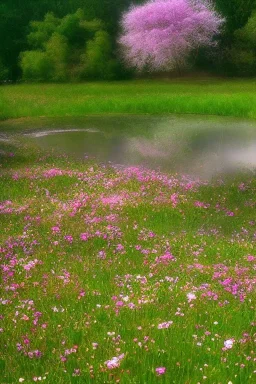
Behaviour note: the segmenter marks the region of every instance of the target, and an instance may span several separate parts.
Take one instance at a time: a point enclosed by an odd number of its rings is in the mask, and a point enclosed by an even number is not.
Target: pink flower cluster
[[[123,48],[124,55],[128,63],[140,70],[146,67],[152,70],[166,70],[175,69],[183,65],[191,51],[203,46],[209,46],[213,44],[213,37],[219,33],[223,20],[213,9],[209,1],[198,0],[151,0],[145,4],[133,7],[123,16],[122,22],[123,34],[120,39],[120,43]]]

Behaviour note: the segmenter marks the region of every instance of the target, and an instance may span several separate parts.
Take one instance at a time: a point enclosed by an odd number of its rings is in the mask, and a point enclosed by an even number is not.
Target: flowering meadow
[[[1,276],[0,307],[0,384],[45,382],[52,384],[72,383],[197,384],[252,384],[256,382],[256,319],[255,315],[256,253],[255,249],[256,235],[256,177],[246,173],[231,177],[219,177],[209,182],[201,181],[186,175],[172,174],[136,167],[121,168],[101,165],[90,159],[81,161],[40,151],[27,144],[12,145],[0,143],[0,258]]]

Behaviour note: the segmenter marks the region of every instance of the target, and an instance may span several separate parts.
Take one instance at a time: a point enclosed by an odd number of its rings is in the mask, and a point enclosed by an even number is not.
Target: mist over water
[[[110,117],[92,117],[73,119],[48,119],[41,127],[39,122],[34,130],[30,126],[26,135],[34,140],[41,147],[74,155],[80,158],[87,156],[94,157],[97,161],[106,163],[110,162],[116,165],[129,166],[137,165],[165,171],[177,172],[208,179],[220,174],[231,174],[245,170],[254,172],[256,168],[256,122],[230,118],[199,116],[115,116]]]

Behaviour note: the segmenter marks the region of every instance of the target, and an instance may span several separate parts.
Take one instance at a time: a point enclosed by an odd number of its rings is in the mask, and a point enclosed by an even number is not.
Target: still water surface
[[[97,161],[105,163],[109,162],[120,165],[142,165],[147,167],[186,173],[209,178],[219,173],[235,172],[242,169],[246,169],[253,172],[256,168],[256,122],[230,118],[207,116],[138,116],[128,115],[126,116],[95,116],[80,118],[65,118],[39,119],[27,121],[16,121],[22,131],[26,130],[25,134],[41,147],[74,155],[81,158],[87,156],[94,157]]]

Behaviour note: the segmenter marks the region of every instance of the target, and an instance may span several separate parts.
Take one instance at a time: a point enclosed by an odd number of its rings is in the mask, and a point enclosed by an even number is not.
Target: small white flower
[[[227,349],[231,349],[233,347],[234,341],[231,339],[227,339],[229,340],[224,341],[224,345]]]
[[[196,299],[196,295],[195,294],[190,292],[190,293],[187,294],[188,301],[191,302],[191,301]]]
[[[21,383],[25,381],[25,379],[23,378],[19,378],[19,382]]]

